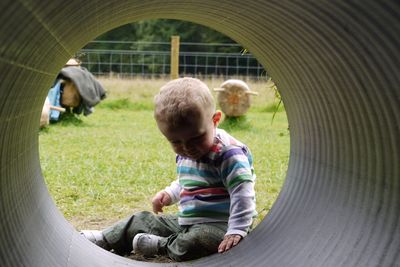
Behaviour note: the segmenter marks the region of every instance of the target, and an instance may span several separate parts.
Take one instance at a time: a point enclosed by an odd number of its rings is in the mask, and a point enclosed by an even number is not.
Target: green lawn
[[[39,133],[41,165],[50,193],[59,208],[65,216],[77,229],[88,228],[100,229],[133,212],[141,210],[151,210],[151,197],[175,179],[175,156],[168,143],[159,132],[152,115],[152,97],[165,80],[131,80],[99,79],[108,90],[108,97],[96,107],[95,112],[88,117],[70,118],[50,126]],[[289,150],[289,135],[286,114],[282,109],[276,114],[272,123],[274,94],[264,83],[249,84],[254,91],[258,91],[260,95],[254,98],[252,107],[244,119],[235,122],[225,121],[220,125],[251,148],[253,154],[257,177],[256,187],[257,195],[257,209],[260,214],[259,219],[263,218],[270,208],[280,190],[286,173]],[[211,88],[219,86],[220,80],[206,81]],[[165,212],[176,212],[176,206],[166,208]]]

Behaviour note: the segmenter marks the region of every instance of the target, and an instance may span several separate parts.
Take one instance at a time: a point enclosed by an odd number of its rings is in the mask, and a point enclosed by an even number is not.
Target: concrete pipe
[[[103,251],[82,238],[61,214],[50,197],[41,172],[38,147],[38,126],[42,107],[47,91],[58,71],[73,54],[100,34],[126,23],[153,18],[166,18],[186,20],[205,25],[222,32],[241,44],[257,57],[277,84],[285,104],[290,127],[291,149],[286,181],[280,194],[271,211],[256,229],[236,248],[224,254],[215,255],[189,263],[168,263],[167,266],[305,266],[400,266],[400,8],[399,1],[308,1],[168,0],[150,0],[146,1],[126,0],[67,1],[55,0],[0,0],[0,7],[0,152],[0,266],[158,266],[163,264],[137,262]]]

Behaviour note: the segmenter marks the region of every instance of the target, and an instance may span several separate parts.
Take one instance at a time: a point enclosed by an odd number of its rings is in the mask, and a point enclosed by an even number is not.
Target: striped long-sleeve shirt
[[[177,180],[164,190],[171,196],[173,203],[179,202],[179,211],[178,216],[180,225],[190,225],[199,223],[216,222],[228,222],[228,229],[226,234],[238,234],[245,236],[249,229],[256,214],[255,205],[255,193],[254,189],[255,177],[252,155],[247,147],[224,131],[220,129],[216,129],[216,136],[211,151],[199,160],[194,160],[177,155]]]

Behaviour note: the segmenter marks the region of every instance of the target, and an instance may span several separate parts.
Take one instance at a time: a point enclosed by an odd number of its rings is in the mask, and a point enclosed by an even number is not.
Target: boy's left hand
[[[242,236],[237,234],[233,234],[231,235],[226,235],[223,240],[220,244],[218,248],[218,252],[221,253],[227,251],[238,244],[241,241],[242,237]]]

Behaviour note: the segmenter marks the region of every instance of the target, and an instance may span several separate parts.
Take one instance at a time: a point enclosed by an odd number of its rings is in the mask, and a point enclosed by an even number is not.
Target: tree
[[[172,35],[179,35],[181,42],[210,43],[233,43],[235,42],[225,35],[205,26],[185,21],[165,19],[158,19],[156,20],[146,20],[127,24],[112,30],[101,35],[95,40],[120,41],[145,42],[169,42]],[[84,48],[111,49],[136,49],[138,50],[146,48],[146,44],[141,44],[136,47],[132,47],[132,44],[110,43],[102,44],[90,43]],[[227,52],[240,52],[237,47],[222,47],[190,46],[181,46],[182,51]]]

